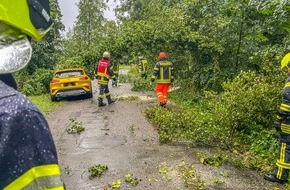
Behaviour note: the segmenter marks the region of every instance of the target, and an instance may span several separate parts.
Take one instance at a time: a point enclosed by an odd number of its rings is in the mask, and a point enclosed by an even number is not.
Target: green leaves
[[[100,177],[104,172],[108,170],[108,166],[99,164],[95,165],[94,165],[88,168],[88,172],[89,172],[91,177],[96,177],[94,176]]]

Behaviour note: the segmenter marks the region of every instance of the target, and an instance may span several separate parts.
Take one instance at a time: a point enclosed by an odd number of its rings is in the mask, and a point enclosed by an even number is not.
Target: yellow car
[[[70,68],[72,69],[67,69],[59,70],[55,71],[54,75],[51,81],[50,82],[50,91],[51,101],[55,101],[59,98],[69,97],[74,96],[86,95],[88,99],[93,97],[92,85],[90,77],[86,75],[85,71],[81,68]]]

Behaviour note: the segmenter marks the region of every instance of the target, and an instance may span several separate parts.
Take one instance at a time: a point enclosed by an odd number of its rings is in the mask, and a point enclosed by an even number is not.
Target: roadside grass
[[[30,100],[41,110],[43,114],[47,115],[56,108],[62,105],[64,103],[62,102],[52,102],[50,99],[50,98],[49,94],[45,94],[41,95],[33,96],[28,96],[29,101]]]

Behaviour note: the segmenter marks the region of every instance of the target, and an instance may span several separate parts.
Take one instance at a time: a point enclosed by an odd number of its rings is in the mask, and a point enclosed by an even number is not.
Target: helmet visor
[[[19,30],[0,22],[0,58],[1,56],[0,63],[0,74],[7,73],[11,73],[19,70],[23,68],[27,65],[31,58],[32,52],[32,48],[28,39],[26,35],[19,31]]]

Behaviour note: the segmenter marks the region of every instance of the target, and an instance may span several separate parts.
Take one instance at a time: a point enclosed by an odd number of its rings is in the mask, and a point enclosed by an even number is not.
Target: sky
[[[62,22],[65,26],[66,32],[70,27],[71,29],[73,25],[76,20],[76,18],[78,14],[78,7],[75,5],[80,1],[78,0],[59,0],[59,5],[61,12],[63,16],[62,18]],[[112,10],[116,4],[112,2],[109,1],[109,5],[111,10],[105,12],[105,17],[108,18],[112,19],[116,18],[114,16],[113,10]]]

